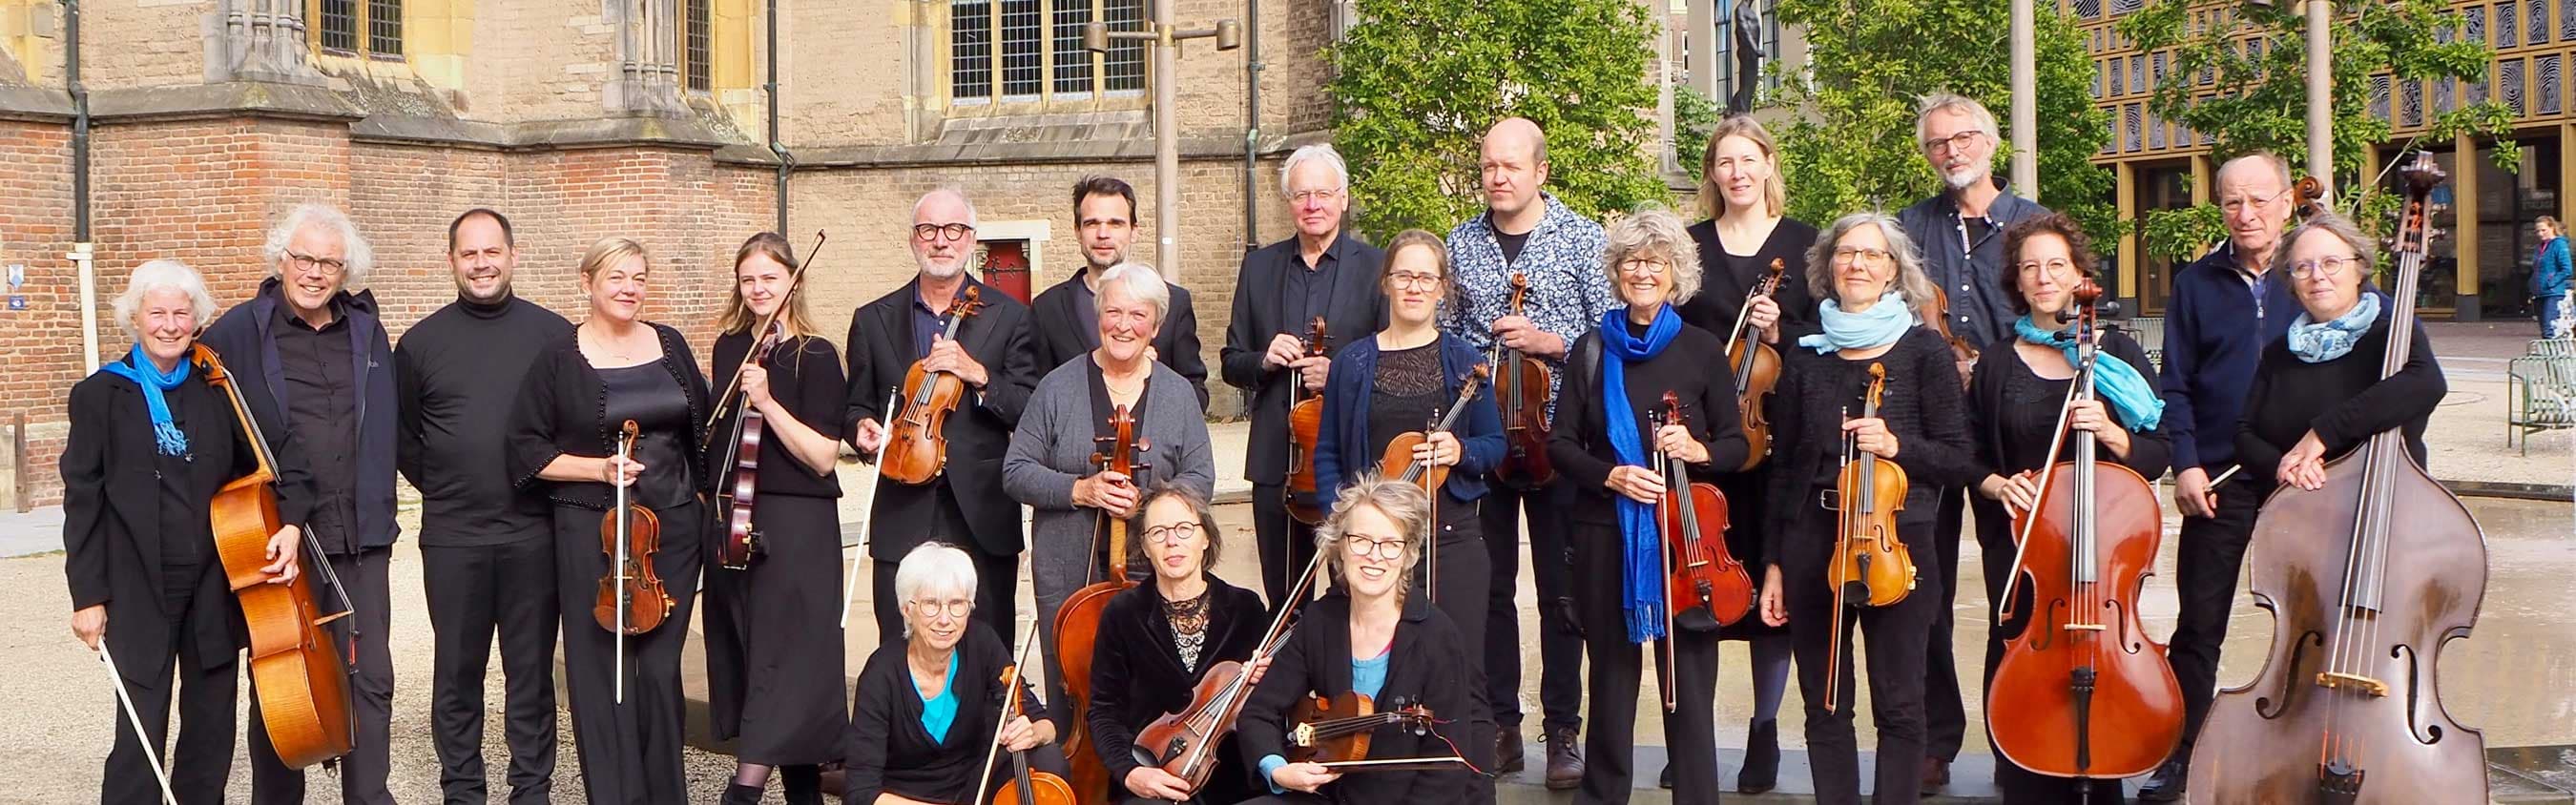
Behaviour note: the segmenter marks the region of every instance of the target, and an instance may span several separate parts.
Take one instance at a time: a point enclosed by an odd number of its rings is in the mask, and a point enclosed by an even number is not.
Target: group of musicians
[[[1704,154],[1700,223],[1652,208],[1597,224],[1551,197],[1544,133],[1517,117],[1494,125],[1481,144],[1486,210],[1446,235],[1407,230],[1378,247],[1345,230],[1350,174],[1329,144],[1296,149],[1279,177],[1298,234],[1244,258],[1219,359],[1220,380],[1247,392],[1256,584],[1214,574],[1228,537],[1209,507],[1218,474],[1204,416],[1208,393],[1190,293],[1127,258],[1139,221],[1130,185],[1096,176],[1073,188],[1083,270],[1024,306],[975,278],[976,209],[952,188],[919,197],[908,232],[917,276],[857,310],[840,349],[814,329],[794,245],[769,232],[741,244],[706,373],[691,343],[651,315],[654,257],[632,239],[601,239],[580,258],[580,324],[512,294],[517,255],[509,219],[478,207],[447,228],[457,298],[390,343],[365,280],[373,255],[349,216],[321,204],[291,209],[265,243],[274,274],[219,319],[203,277],[174,260],[141,265],[114,306],[136,346],[71,391],[65,538],[76,636],[112,657],[125,691],[101,800],[153,802],[175,678],[182,726],[166,784],[181,802],[220,801],[231,763],[242,621],[234,590],[318,569],[351,665],[352,749],[337,775],[347,802],[388,803],[388,581],[397,473],[421,491],[424,584],[436,645],[432,732],[447,802],[484,802],[483,681],[496,634],[505,676],[510,802],[547,802],[556,760],[553,656],[559,639],[583,786],[591,802],[685,802],[681,647],[701,592],[713,731],[740,749],[723,802],[758,802],[775,775],[790,803],[818,803],[833,781],[853,805],[983,802],[990,783],[1097,769],[1120,802],[1492,802],[1494,777],[1523,767],[1521,544],[1533,576],[1545,783],[1590,804],[1628,801],[1640,690],[1665,688],[1663,784],[1679,802],[1717,802],[1716,678],[1722,641],[1745,641],[1754,675],[1737,792],[1771,790],[1781,766],[1777,720],[1794,658],[1818,800],[1858,803],[1863,786],[1850,694],[1864,677],[1876,737],[1875,802],[1908,803],[1945,785],[1966,726],[1950,645],[1963,509],[1973,509],[1990,602],[2016,572],[2014,518],[2032,510],[2062,433],[2091,433],[2109,460],[2151,479],[2175,469],[2182,607],[2169,658],[2189,708],[2185,737],[2139,798],[2180,798],[2259,501],[2274,484],[2322,484],[2322,464],[2378,431],[2403,427],[2416,451],[2443,379],[2419,328],[2406,370],[2380,380],[2391,301],[2368,284],[2374,247],[2331,211],[2291,229],[2288,168],[2263,153],[2227,162],[2215,181],[2230,242],[2175,277],[2161,370],[2115,329],[2082,357],[2067,334],[2094,274],[2085,232],[1992,176],[1997,124],[1976,101],[1942,94],[1921,105],[1917,139],[1948,190],[1894,215],[1854,212],[1820,229],[1788,217],[1774,140],[1750,117],[1721,122]],[[1723,491],[1723,546],[1754,580],[1750,611],[1724,620],[1675,613],[1659,557],[1668,484],[1686,477]],[[1911,478],[1886,535],[1921,562],[1902,601],[1849,607],[1828,579],[1853,461],[1890,464]],[[865,535],[880,646],[845,688],[839,458],[844,445],[873,464]],[[266,460],[282,521],[257,575],[226,574],[210,556],[209,499]],[[1996,777],[2013,803],[2119,802],[2120,784],[2035,774],[2002,759]],[[303,775],[277,759],[251,704],[254,801],[302,802]],[[1043,666],[1015,675],[1015,585],[1026,552]],[[1776,353],[1769,394],[1748,396],[1727,357],[1756,345]],[[1366,734],[1382,769],[1310,757],[1335,730]],[[2033,616],[2025,604],[1988,632],[1985,675]],[[1188,714],[1206,747],[1143,737],[1167,714]],[[1356,696],[1375,702],[1376,721],[1307,715]],[[244,415],[206,381],[218,365],[231,373]],[[1524,361],[1549,370],[1541,389],[1513,379]],[[659,597],[625,595],[638,575],[660,578]],[[2079,375],[2098,392],[2063,404]],[[1853,668],[1846,625],[1868,649]],[[648,511],[659,538],[629,532]]]

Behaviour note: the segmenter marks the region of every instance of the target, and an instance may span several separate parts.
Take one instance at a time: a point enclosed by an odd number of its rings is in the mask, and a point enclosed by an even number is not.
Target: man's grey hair
[[[1945,110],[1956,110],[1969,115],[1977,129],[1991,140],[2000,141],[1999,127],[1996,118],[1983,104],[1969,97],[1948,92],[1936,92],[1922,97],[1917,108],[1917,146],[1921,148],[1927,136],[1926,121],[1931,114]]]
[[[969,227],[980,227],[977,211],[971,199],[960,186],[944,184],[938,186],[918,197],[912,209],[913,217],[918,221],[923,205],[933,198],[942,195],[952,196],[967,209],[967,218],[966,222]]]
[[[337,207],[318,202],[305,202],[293,206],[269,232],[262,252],[273,274],[283,275],[281,264],[294,237],[308,226],[326,226],[342,240],[344,271],[343,288],[363,287],[373,261],[372,248],[351,218]]]
[[[1171,299],[1169,287],[1155,270],[1143,263],[1125,262],[1112,267],[1100,275],[1098,292],[1094,294],[1095,313],[1102,312],[1109,303],[1109,290],[1116,287],[1130,299],[1147,303],[1153,310],[1158,329],[1168,314]]]
[[[2256,163],[2261,163],[2271,168],[2271,173],[2277,177],[2280,189],[2285,191],[2291,189],[2295,183],[2289,163],[2278,155],[2269,151],[2259,150],[2234,157],[2221,164],[2214,176],[2226,176],[2231,168],[2249,167]]]
[[[141,339],[141,332],[134,319],[145,295],[157,290],[179,290],[189,296],[191,311],[200,331],[211,323],[216,311],[216,306],[200,273],[183,262],[173,259],[159,259],[142,263],[130,276],[127,286],[113,301],[113,314],[131,338]]]
[[[1328,167],[1334,177],[1335,189],[1347,188],[1350,180],[1346,162],[1330,143],[1316,143],[1299,147],[1283,162],[1280,172],[1280,189],[1283,196],[1291,195],[1289,177],[1297,167],[1310,162],[1316,162]]]
[[[1862,226],[1874,226],[1886,242],[1897,271],[1890,287],[1902,294],[1921,324],[1940,312],[1932,310],[1936,297],[1934,286],[1923,269],[1919,250],[1897,219],[1883,212],[1865,211],[1844,215],[1820,233],[1808,252],[1806,274],[1812,299],[1841,301],[1832,263],[1838,241],[1849,232]]]

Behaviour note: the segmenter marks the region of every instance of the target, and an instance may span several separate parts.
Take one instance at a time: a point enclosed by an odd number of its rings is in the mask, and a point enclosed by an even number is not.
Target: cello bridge
[[[2357,688],[2375,697],[2385,697],[2389,695],[2389,688],[2385,683],[2369,677],[2339,672],[2319,672],[2316,677],[2316,685],[2331,689],[2341,689],[2347,687]]]
[[[2086,623],[2069,623],[2058,627],[2062,630],[2069,631],[2080,631],[2099,632],[2106,631],[2106,626],[2102,624]]]

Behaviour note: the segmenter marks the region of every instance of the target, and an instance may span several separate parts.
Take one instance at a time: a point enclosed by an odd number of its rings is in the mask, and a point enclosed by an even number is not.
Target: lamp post
[[[1177,238],[1178,176],[1177,118],[1176,109],[1177,58],[1182,40],[1214,38],[1219,51],[1234,50],[1242,45],[1241,28],[1235,20],[1221,20],[1211,29],[1181,29],[1174,23],[1173,1],[1154,2],[1154,20],[1142,31],[1109,31],[1104,22],[1086,23],[1082,39],[1087,50],[1106,53],[1112,40],[1152,42],[1152,121],[1155,144],[1155,186],[1157,213],[1157,269],[1168,282],[1178,282],[1179,269]]]

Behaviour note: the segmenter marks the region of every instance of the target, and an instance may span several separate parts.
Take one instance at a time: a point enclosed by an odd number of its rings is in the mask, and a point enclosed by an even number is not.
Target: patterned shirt
[[[1602,264],[1606,243],[1603,227],[1578,214],[1551,196],[1542,194],[1546,212],[1540,224],[1531,231],[1518,259],[1507,261],[1487,212],[1456,226],[1446,240],[1452,264],[1463,294],[1445,313],[1442,328],[1483,352],[1495,347],[1491,324],[1509,313],[1512,274],[1525,273],[1529,286],[1523,314],[1542,330],[1562,338],[1569,350],[1577,339],[1594,329],[1611,308],[1618,306]],[[1552,422],[1556,389],[1564,374],[1561,359],[1548,359],[1552,369],[1549,416]]]

